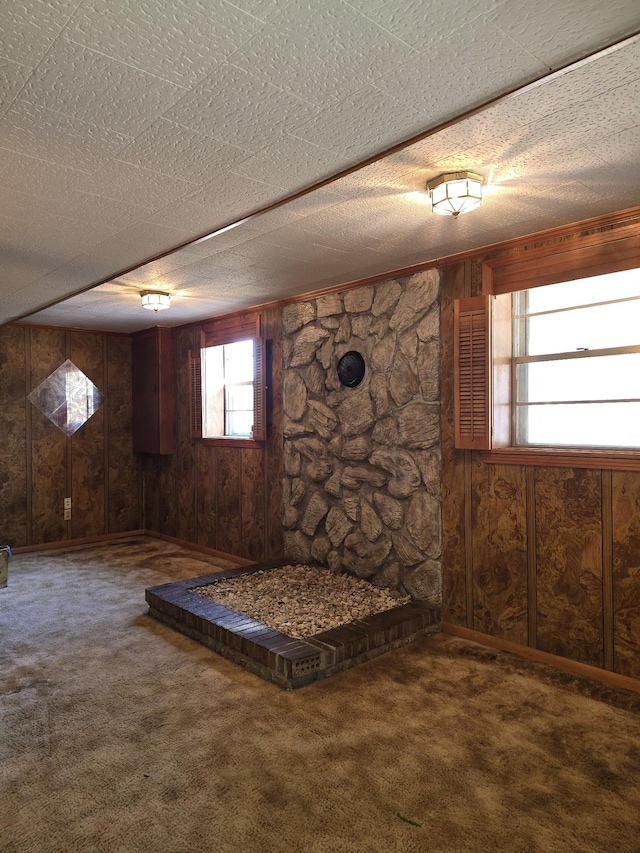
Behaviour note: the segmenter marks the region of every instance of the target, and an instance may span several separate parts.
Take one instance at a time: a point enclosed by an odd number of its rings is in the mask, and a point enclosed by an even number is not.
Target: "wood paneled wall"
[[[453,300],[481,292],[481,258],[444,268],[442,308],[442,413],[445,622],[636,678],[640,678],[640,473],[572,468],[485,464],[479,452],[455,450],[453,434]]]
[[[95,333],[15,325],[0,327],[0,536],[0,543],[15,547],[123,532],[140,528],[139,461],[131,448],[131,347],[129,337]],[[25,398],[28,394],[69,357],[105,395],[105,404],[69,439]],[[63,498],[72,498],[72,518],[68,522],[63,519]]]
[[[189,438],[189,392],[188,351],[199,347],[200,327],[179,328],[174,335],[176,432],[176,451],[172,456],[161,457],[142,454],[145,528],[164,534],[255,561],[283,556],[282,499],[282,352],[281,309],[273,308],[262,312],[262,335],[268,342],[268,392],[267,397],[268,439],[261,448],[216,447]]]

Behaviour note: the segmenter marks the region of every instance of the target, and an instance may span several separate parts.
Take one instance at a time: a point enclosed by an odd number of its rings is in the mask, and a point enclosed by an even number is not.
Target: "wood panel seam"
[[[108,336],[102,335],[102,354],[103,360],[102,379],[105,401],[103,407],[103,438],[104,472],[103,476],[104,482],[104,532],[109,534],[109,494],[110,490],[109,475],[109,424],[108,411],[110,402],[109,387]]]
[[[464,505],[465,527],[465,594],[467,627],[474,628],[473,552],[472,523],[472,464],[471,457],[472,451],[464,450]]]
[[[73,505],[73,453],[71,452],[73,447],[73,436],[68,436],[64,443],[66,478],[66,495],[72,499],[72,507]],[[67,360],[71,359],[71,332],[65,331],[65,357]],[[71,519],[66,521],[65,526],[66,538],[69,539],[73,538],[73,509]]]
[[[525,468],[526,486],[527,568],[528,644],[531,648],[537,648],[537,568],[536,545],[535,496],[535,468]]]
[[[32,330],[28,329],[25,338],[25,424],[26,437],[25,441],[26,467],[26,484],[27,488],[26,503],[26,544],[31,545],[33,541],[33,479],[32,456],[32,406],[26,399],[31,392],[32,376],[32,361],[31,357],[32,339]]]
[[[602,545],[603,551],[602,560],[603,618],[603,641],[604,669],[614,671],[614,641],[613,584],[613,496],[612,471],[602,471]]]

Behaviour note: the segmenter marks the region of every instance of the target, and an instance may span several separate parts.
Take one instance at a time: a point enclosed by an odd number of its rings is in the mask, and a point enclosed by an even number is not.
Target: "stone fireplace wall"
[[[442,564],[440,413],[440,273],[434,269],[408,277],[323,296],[285,306],[283,313],[284,413],[284,498],[285,556],[293,562],[318,562],[335,572],[347,572],[435,604],[441,604]],[[341,356],[352,349],[362,354],[366,367],[362,384],[352,388],[341,385],[336,368]]]

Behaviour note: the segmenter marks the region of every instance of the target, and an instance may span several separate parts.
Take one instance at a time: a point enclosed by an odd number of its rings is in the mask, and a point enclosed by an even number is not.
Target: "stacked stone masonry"
[[[442,550],[440,424],[440,274],[435,269],[401,279],[388,281],[285,306],[283,314],[284,345],[285,477],[284,502],[285,556],[293,562],[316,562],[336,572],[346,572],[435,605],[441,604]],[[351,349],[362,353],[366,366],[363,382],[355,388],[341,386],[337,372],[338,359]]]

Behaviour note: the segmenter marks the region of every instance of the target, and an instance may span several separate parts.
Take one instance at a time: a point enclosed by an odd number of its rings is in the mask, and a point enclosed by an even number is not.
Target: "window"
[[[202,434],[203,438],[232,437],[252,438],[254,402],[253,398],[254,366],[254,340],[249,339],[232,343],[203,348],[201,354],[202,386]]]
[[[203,329],[201,350],[190,353],[191,403],[191,437],[228,443],[237,441],[242,443],[263,440],[265,436],[265,417],[264,342],[259,335],[260,327],[260,315],[249,315],[242,318],[234,318],[213,324]]]
[[[640,224],[635,224],[486,262],[483,267],[483,296],[456,301],[454,317],[455,344],[454,365],[456,447],[485,450],[485,461],[537,464],[583,464],[589,467],[640,468]]]
[[[552,446],[640,448],[640,270],[631,270],[591,278],[539,287],[513,294],[513,396],[514,444],[518,446]]]

